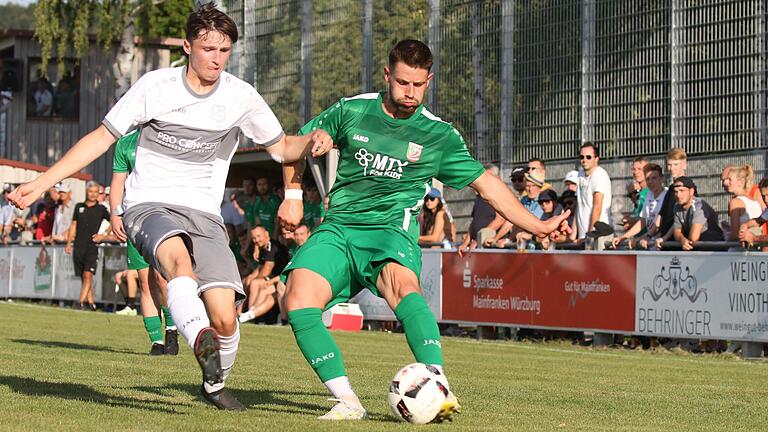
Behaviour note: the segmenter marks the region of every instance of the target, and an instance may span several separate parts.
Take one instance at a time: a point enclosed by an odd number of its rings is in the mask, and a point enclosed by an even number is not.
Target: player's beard
[[[398,100],[395,100],[392,95],[393,95],[391,88],[387,95],[387,97],[391,105],[395,109],[397,116],[395,117],[407,117],[413,114],[417,110],[420,105],[420,101],[411,100],[416,103],[411,106],[403,104]]]

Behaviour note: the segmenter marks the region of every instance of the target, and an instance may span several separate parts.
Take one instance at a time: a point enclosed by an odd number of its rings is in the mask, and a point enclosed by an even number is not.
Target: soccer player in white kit
[[[188,57],[188,66],[156,70],[143,75],[108,113],[100,126],[78,141],[64,157],[36,179],[19,187],[9,195],[9,200],[21,208],[28,206],[56,183],[83,168],[109,149],[116,139],[136,129],[140,129],[135,168],[126,181],[123,206],[112,210],[124,214],[125,232],[147,261],[168,280],[168,305],[179,330],[194,352],[203,372],[202,395],[219,409],[242,410],[246,408],[224,388],[224,382],[234,363],[239,341],[239,331],[235,305],[244,295],[234,256],[228,247],[227,235],[219,211],[230,161],[237,147],[241,131],[256,144],[264,146],[275,160],[289,162],[298,160],[310,152],[316,157],[325,153],[334,145],[329,135],[321,130],[304,137],[286,136],[272,111],[253,87],[223,70],[239,34],[234,21],[210,4],[205,4],[189,16],[183,48]]]

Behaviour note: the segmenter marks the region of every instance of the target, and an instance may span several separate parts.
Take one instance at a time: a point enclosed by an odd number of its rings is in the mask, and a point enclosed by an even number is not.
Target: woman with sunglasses
[[[445,238],[445,212],[443,209],[443,205],[440,191],[433,187],[428,193],[425,198],[420,217],[420,232],[418,244],[423,247],[431,247],[440,248],[435,244],[443,242]]]

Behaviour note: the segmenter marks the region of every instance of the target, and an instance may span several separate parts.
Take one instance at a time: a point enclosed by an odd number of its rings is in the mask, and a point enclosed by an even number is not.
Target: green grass
[[[400,430],[404,429],[465,431],[500,430],[609,430],[765,430],[768,425],[768,364],[724,356],[582,348],[563,343],[478,342],[470,339],[445,338],[446,371],[465,410],[452,424],[413,426],[398,422],[390,415],[385,396],[389,381],[398,368],[413,361],[402,335],[372,332],[334,334],[345,356],[348,372],[372,418],[365,422],[331,425],[314,419],[330,407],[325,389],[301,357],[288,327],[243,326],[239,359],[227,384],[247,407],[244,413],[219,412],[202,401],[198,394],[200,372],[186,345],[178,357],[147,357],[148,343],[140,317],[125,317],[16,303],[0,305],[0,430],[127,430],[202,431],[225,430],[271,431],[296,430]]]

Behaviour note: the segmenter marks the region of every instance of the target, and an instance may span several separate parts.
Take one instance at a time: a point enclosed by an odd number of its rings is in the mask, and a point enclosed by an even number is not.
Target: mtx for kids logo
[[[708,302],[708,297],[706,289],[698,289],[696,278],[690,274],[690,270],[687,266],[683,269],[680,261],[677,257],[673,257],[668,268],[662,266],[661,270],[654,278],[652,287],[643,286],[643,300],[647,293],[655,302],[665,296],[675,300],[685,297],[693,303],[696,302],[703,294],[704,302]]]
[[[366,148],[360,148],[355,155],[355,158],[364,169],[364,176],[383,176],[398,179],[402,178],[403,168],[409,164],[407,161],[403,161],[389,156],[376,153],[377,154],[370,153]]]

